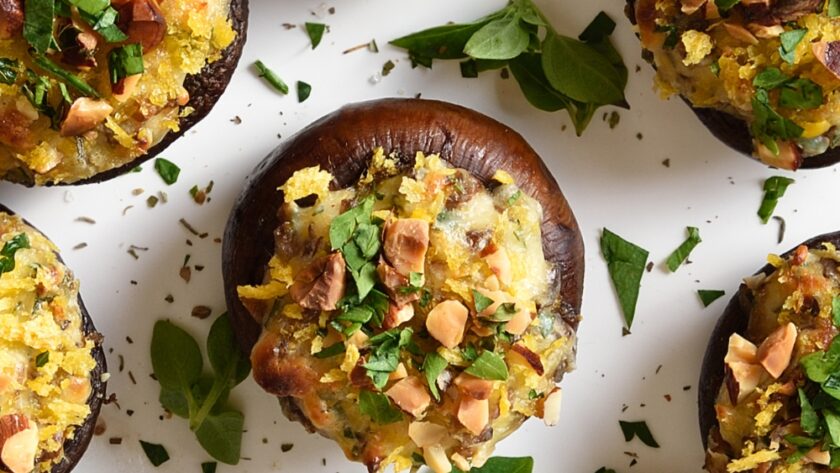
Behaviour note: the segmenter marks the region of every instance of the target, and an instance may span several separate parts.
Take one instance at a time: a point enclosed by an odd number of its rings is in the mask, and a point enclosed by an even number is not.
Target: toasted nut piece
[[[725,368],[726,374],[725,381],[732,405],[736,405],[748,395],[753,392],[758,385],[764,372],[763,366],[747,363],[734,361],[726,363]]]
[[[493,386],[493,381],[481,379],[466,373],[462,373],[453,381],[463,395],[478,400],[482,400],[489,399]]]
[[[756,37],[764,39],[776,38],[782,33],[784,32],[784,27],[781,25],[772,25],[768,26],[755,23],[751,23],[746,26]]]
[[[820,41],[818,42],[812,43],[812,51],[814,55],[822,65],[840,79],[840,41],[833,41],[829,42],[825,41]]]
[[[385,224],[384,234],[383,251],[386,258],[398,273],[407,277],[413,272],[423,273],[425,266],[425,258],[429,243],[429,223],[420,219],[398,219]]]
[[[64,121],[61,125],[60,132],[61,136],[79,136],[93,129],[104,121],[113,111],[113,107],[104,101],[82,97],[75,100],[71,106]]]
[[[429,422],[414,421],[410,423],[408,429],[409,438],[420,448],[424,448],[431,445],[440,444],[448,434],[446,427]]]
[[[729,35],[738,40],[749,44],[756,45],[759,43],[758,39],[748,30],[742,26],[734,23],[724,22],[723,25],[729,34]]]
[[[554,426],[559,423],[561,410],[562,398],[562,389],[556,386],[543,400],[543,421],[548,426]]]
[[[343,297],[345,289],[345,263],[342,254],[337,252],[317,259],[305,269],[298,274],[289,290],[291,298],[303,308],[318,310],[335,310],[337,302]]]
[[[462,341],[465,326],[469,312],[467,308],[458,301],[450,300],[441,302],[437,305],[428,313],[426,321],[426,327],[430,334],[444,346],[448,348],[454,348]]]
[[[463,396],[460,402],[457,417],[460,423],[469,431],[478,437],[484,431],[489,421],[489,400],[485,399],[481,400],[474,399],[470,397]]]
[[[681,11],[686,14],[690,15],[694,13],[704,6],[707,0],[681,0]]]
[[[512,319],[507,322],[505,326],[505,331],[514,335],[520,335],[525,332],[532,321],[532,314],[528,311],[524,309],[519,309],[514,315]]]
[[[516,343],[511,348],[513,353],[516,353],[520,357],[541,377],[544,373],[544,367],[540,356],[526,347],[526,346],[520,343]]]
[[[757,347],[752,343],[737,333],[733,333],[729,338],[727,354],[724,359],[725,363],[736,362],[753,363],[757,363]]]
[[[358,330],[352,334],[346,341],[347,344],[351,344],[355,345],[358,349],[364,348],[367,346],[369,338],[370,337],[361,330]]]
[[[144,54],[150,51],[163,41],[167,30],[166,20],[156,0],[129,0],[117,8],[119,13],[119,22],[122,30],[129,36],[128,43],[141,43]]]
[[[0,417],[0,446],[2,446],[3,442],[15,434],[29,428],[29,420],[25,415],[19,414],[7,414]]]
[[[450,473],[452,467],[447,457],[444,449],[439,445],[434,445],[423,448],[423,457],[428,467],[431,468],[434,473]]]
[[[779,150],[778,154],[774,152],[758,141],[753,141],[758,159],[768,165],[782,169],[795,170],[801,166],[803,158],[799,149],[793,142],[787,141],[777,141],[777,145]]]
[[[397,305],[402,306],[410,303],[421,298],[421,294],[419,291],[406,292],[402,289],[409,285],[408,277],[402,275],[398,272],[381,257],[377,267],[377,273],[389,296]]]
[[[114,99],[122,103],[128,100],[133,93],[143,74],[134,74],[120,79],[116,84],[112,84],[112,94]]]
[[[456,467],[462,471],[467,472],[472,469],[472,465],[464,456],[457,452],[454,452],[450,457],[451,461]]]
[[[410,321],[414,316],[414,308],[412,304],[408,304],[401,306],[391,303],[389,307],[388,313],[385,315],[383,323],[383,328],[387,330],[397,327],[406,322]]]
[[[785,325],[777,329],[766,338],[758,348],[757,359],[759,362],[773,378],[778,378],[789,365],[797,334],[797,330],[794,324],[789,322]]]
[[[389,374],[389,380],[392,381],[403,379],[407,376],[407,371],[404,364],[401,361],[398,365],[396,370]]]
[[[720,13],[715,2],[713,1],[707,1],[705,8],[705,16],[707,20],[713,20],[720,19]]]
[[[496,251],[486,256],[485,260],[493,273],[497,276],[500,283],[504,286],[509,286],[512,281],[512,269],[510,260],[506,250],[501,247],[497,247]]]
[[[420,417],[431,402],[431,397],[427,392],[422,381],[417,376],[410,376],[399,381],[386,391],[386,395],[392,399],[399,407],[416,418]]]
[[[496,291],[500,290],[500,285],[498,277],[494,274],[485,279],[484,285],[487,289],[492,291]]]
[[[0,459],[12,473],[29,473],[34,469],[39,440],[38,428],[33,425],[28,428],[17,433],[6,439],[0,452]]]
[[[0,40],[10,39],[19,35],[22,33],[25,18],[23,8],[23,0],[0,0]]]
[[[804,457],[814,463],[822,465],[829,465],[831,460],[831,456],[830,451],[821,451],[820,447],[816,446],[806,453]]]

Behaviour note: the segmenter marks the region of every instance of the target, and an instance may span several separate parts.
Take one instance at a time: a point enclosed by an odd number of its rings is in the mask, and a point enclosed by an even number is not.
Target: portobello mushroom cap
[[[183,85],[190,97],[188,105],[194,109],[193,113],[179,119],[179,131],[167,133],[160,143],[150,148],[147,153],[123,165],[74,182],[61,182],[47,185],[79,185],[103,182],[122,175],[158,155],[209,114],[227,87],[238,64],[247,36],[249,9],[248,0],[231,0],[229,18],[237,36],[224,52],[221,58],[205,66],[198,75],[187,75]],[[35,186],[33,181],[15,181],[29,187]]]
[[[412,162],[417,151],[439,155],[453,166],[467,170],[487,186],[497,169],[507,171],[520,186],[523,192],[537,200],[543,207],[542,237],[545,259],[559,269],[560,318],[575,330],[578,326],[583,285],[584,265],[584,247],[576,220],[556,181],[539,156],[520,135],[501,123],[472,110],[444,102],[415,99],[385,99],[349,105],[322,118],[285,142],[260,163],[249,177],[231,213],[225,231],[223,249],[223,271],[226,302],[234,330],[243,351],[249,354],[262,330],[239,299],[236,288],[241,285],[260,284],[263,280],[267,263],[274,253],[273,232],[278,225],[277,212],[283,202],[283,194],[277,190],[296,170],[317,165],[334,175],[331,189],[353,186],[367,168],[372,150],[380,146],[388,153],[394,153],[403,164]],[[312,430],[312,426],[288,399],[280,399],[288,417],[299,421]]]
[[[63,445],[64,455],[62,461],[53,466],[50,473],[67,473],[73,470],[84,454],[88,447],[93,436],[99,414],[106,397],[107,382],[101,378],[107,371],[106,357],[102,345],[102,335],[97,331],[93,321],[80,295],[78,295],[78,303],[82,317],[82,329],[85,336],[95,341],[91,354],[97,364],[90,373],[91,392],[87,404],[90,408],[90,413],[84,424],[76,428],[72,439],[66,439]],[[16,214],[0,202],[0,212],[12,215]],[[24,223],[36,231],[41,231],[24,219]],[[58,260],[64,265],[63,259],[57,254]]]
[[[732,114],[711,108],[695,107],[687,98],[679,96],[690,108],[703,125],[711,132],[713,136],[734,150],[756,161],[761,162],[753,153],[753,143],[748,123]],[[803,159],[799,169],[816,169],[831,166],[840,162],[840,148],[830,148],[826,152]],[[626,0],[625,14],[633,25],[637,24],[636,0]],[[652,57],[643,50],[642,57],[655,68]]]
[[[724,380],[724,359],[727,353],[729,337],[734,333],[746,333],[751,309],[753,302],[751,292],[747,286],[742,283],[738,291],[731,299],[715,326],[710,337],[703,359],[699,381],[698,402],[700,432],[704,448],[707,448],[707,442],[710,431],[717,423],[717,415],[715,409],[715,403],[722,384]],[[840,246],[840,232],[834,232],[815,237],[800,244],[812,249],[818,248],[825,242]],[[767,264],[754,274],[768,275],[776,271],[772,265]],[[798,246],[781,255],[785,259],[789,258]]]

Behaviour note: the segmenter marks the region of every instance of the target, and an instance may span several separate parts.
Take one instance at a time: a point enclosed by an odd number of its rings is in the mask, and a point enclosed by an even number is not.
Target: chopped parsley
[[[35,359],[35,367],[40,368],[46,365],[49,361],[50,355],[49,351],[45,351],[38,354]]]
[[[779,37],[780,41],[779,53],[782,59],[789,64],[794,64],[796,57],[796,49],[798,45],[809,31],[806,29],[796,29],[781,33]]]
[[[172,162],[164,158],[156,158],[154,165],[155,169],[166,184],[171,185],[177,182],[180,172],[180,168]]]
[[[490,380],[498,380],[502,381],[507,380],[509,374],[507,366],[503,358],[499,355],[489,350],[485,350],[479,356],[464,372],[478,378]]]
[[[359,402],[360,412],[368,416],[375,422],[379,424],[389,424],[402,420],[403,416],[400,410],[392,405],[390,401],[386,395],[366,390],[362,390],[359,394]]]
[[[13,271],[15,268],[15,255],[18,250],[23,249],[30,248],[30,241],[26,233],[20,233],[6,242],[0,250],[0,275],[7,272]]]
[[[140,440],[141,447],[149,460],[156,468],[170,459],[168,452],[162,445],[147,442]]]
[[[781,176],[772,176],[765,181],[763,186],[764,192],[764,196],[757,214],[765,225],[768,222],[773,213],[780,198],[784,196],[789,185],[796,182],[792,179]]]
[[[437,380],[440,375],[446,368],[448,366],[448,362],[436,352],[431,352],[426,355],[422,367],[423,372],[431,393],[435,400],[440,401],[440,393],[437,384]]]
[[[645,421],[628,422],[626,421],[619,421],[620,426],[626,442],[629,442],[638,437],[644,444],[653,448],[659,448],[660,446],[655,440],[648,426]]]
[[[700,299],[704,307],[708,307],[710,305],[715,301],[721,297],[725,295],[725,291],[721,290],[707,290],[701,289],[697,291],[697,292]]]
[[[20,69],[20,63],[16,60],[8,58],[0,58],[0,83],[11,85],[16,83]]]
[[[305,22],[305,29],[310,40],[312,49],[315,49],[321,42],[324,34],[327,30],[327,25],[321,23],[317,23]]]
[[[641,279],[644,273],[647,260],[649,255],[648,251],[622,238],[605,228],[600,242],[602,254],[607,262],[609,273],[614,285],[626,323],[626,328],[630,329],[634,318],[639,292]]]
[[[687,239],[669,256],[666,262],[667,266],[671,272],[675,272],[687,259],[693,249],[702,241],[699,234],[699,229],[695,227],[687,227],[688,235]]]
[[[258,72],[259,76],[272,86],[276,90],[282,94],[285,95],[289,93],[289,87],[277,74],[266,66],[261,60],[257,60],[254,65]]]
[[[108,60],[111,83],[116,84],[122,79],[134,75],[141,74],[144,72],[143,51],[141,44],[129,44],[114,49],[109,53]]]
[[[311,95],[312,87],[311,85],[307,83],[302,81],[298,81],[296,86],[297,92],[298,102],[301,103],[305,102]]]

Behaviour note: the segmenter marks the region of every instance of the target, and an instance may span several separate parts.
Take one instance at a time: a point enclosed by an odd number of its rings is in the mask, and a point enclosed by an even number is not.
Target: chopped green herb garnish
[[[149,460],[156,468],[170,459],[168,452],[162,445],[150,443],[140,440],[141,447]]]
[[[143,53],[141,44],[130,44],[113,49],[109,54],[108,58],[109,62],[110,79],[113,84],[117,84],[120,80],[133,75],[141,74],[144,72]]]
[[[435,351],[430,353],[426,354],[422,367],[423,372],[431,393],[436,401],[440,401],[440,393],[437,384],[437,380],[441,373],[445,370],[449,363]]]
[[[472,468],[469,472],[463,472],[456,467],[452,466],[452,473],[532,473],[534,462],[532,457],[492,457],[481,467]]]
[[[7,272],[14,270],[16,266],[15,261],[15,255],[19,249],[23,249],[30,248],[30,241],[26,233],[20,233],[6,242],[0,250],[0,275]]]
[[[180,172],[180,168],[172,162],[164,158],[156,158],[154,165],[155,169],[166,184],[171,185],[177,182]]]
[[[20,63],[16,60],[8,58],[0,58],[0,83],[11,85],[16,83],[20,69]]]
[[[35,367],[40,368],[46,365],[49,361],[50,355],[49,351],[45,351],[38,354],[35,359]]]
[[[476,312],[480,313],[483,312],[494,303],[494,301],[480,292],[474,289],[470,292],[472,292]]]
[[[835,327],[840,327],[840,295],[835,295],[832,300],[832,320]]]
[[[100,97],[99,93],[92,87],[79,77],[65,70],[51,60],[40,54],[33,51],[32,58],[34,63],[43,69],[87,96],[98,98]]]
[[[627,329],[631,328],[635,313],[639,292],[641,279],[644,273],[649,253],[640,247],[622,238],[605,228],[600,242],[602,254],[607,261],[609,273],[616,291],[625,320]]]
[[[24,8],[25,14],[23,32],[23,36],[37,54],[45,54],[53,42],[53,25],[56,7],[55,0],[26,0]]]
[[[484,350],[479,357],[463,372],[482,379],[495,380],[499,380],[503,381],[507,379],[509,375],[507,366],[503,358],[499,355],[489,350]]]
[[[343,342],[339,342],[332,345],[321,350],[321,351],[314,354],[315,357],[321,359],[329,358],[343,353],[346,351],[346,347]]]
[[[630,422],[624,421],[619,421],[620,426],[626,442],[630,442],[633,438],[638,437],[644,444],[654,448],[659,448],[659,444],[655,440],[650,430],[645,421]]]
[[[403,416],[400,410],[394,407],[386,395],[366,390],[362,390],[359,394],[359,402],[360,412],[368,416],[375,422],[379,424],[389,424],[402,420]]]
[[[688,235],[687,239],[668,257],[666,264],[671,272],[675,272],[684,261],[686,261],[692,250],[702,241],[699,234],[699,229],[695,227],[687,227]]]
[[[828,0],[828,7],[827,11],[830,18],[834,18],[840,16],[840,0]]]
[[[255,65],[260,77],[264,78],[272,87],[284,95],[289,93],[289,87],[277,74],[270,69],[261,61],[257,59]]]
[[[705,290],[701,289],[697,291],[697,292],[704,306],[707,307],[711,304],[716,300],[725,295],[725,291],[721,290]]]
[[[310,97],[312,89],[311,85],[307,83],[302,81],[297,81],[297,92],[298,102],[300,103],[304,102]]]
[[[741,0],[715,0],[715,4],[721,12],[725,12],[729,10],[739,3]]]
[[[327,25],[320,23],[315,23],[305,22],[305,29],[310,39],[312,49],[314,49],[321,43],[323,36],[327,29]]]
[[[514,204],[522,195],[522,194],[521,190],[518,190],[512,194],[507,200],[507,204],[510,206]]]
[[[790,64],[795,64],[795,53],[798,45],[809,31],[806,29],[796,29],[781,33],[779,37],[780,41],[779,53],[784,61]]]
[[[770,90],[779,87],[788,82],[791,78],[776,67],[768,67],[763,70],[754,77],[753,81],[753,85],[758,88],[762,88]]]
[[[803,110],[818,108],[823,104],[823,91],[822,87],[810,80],[800,78],[789,82],[784,85],[780,91],[779,100],[779,106],[792,109]]]
[[[763,223],[767,223],[772,215],[780,198],[784,196],[789,185],[795,182],[793,179],[781,176],[772,176],[765,181],[763,186],[764,192],[764,196],[760,207],[758,211],[758,215],[761,219]]]
[[[804,130],[797,124],[779,114],[770,104],[770,99],[767,91],[763,89],[757,89],[755,95],[752,100],[752,104],[754,113],[754,118],[751,128],[753,135],[765,146],[772,152],[778,155],[779,151],[778,145],[776,139],[786,140],[800,137]]]
[[[217,469],[217,463],[215,462],[205,462],[201,464],[202,473],[215,473]]]
[[[720,73],[720,65],[718,60],[713,61],[709,66],[711,71],[716,77],[719,77]]]

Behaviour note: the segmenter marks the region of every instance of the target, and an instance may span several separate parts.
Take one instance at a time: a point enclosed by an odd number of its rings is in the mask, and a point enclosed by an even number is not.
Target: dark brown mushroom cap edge
[[[748,123],[743,120],[728,113],[711,108],[704,108],[694,107],[686,97],[681,97],[705,127],[719,140],[734,150],[756,161],[760,162],[753,154],[753,143]],[[833,148],[821,154],[802,159],[801,169],[816,169],[831,166],[840,162],[840,148]],[[636,25],[636,11],[635,6],[636,0],[626,0],[625,13],[632,24]]]
[[[542,225],[543,246],[546,259],[560,269],[561,315],[573,328],[577,327],[582,295],[584,268],[584,248],[576,220],[557,183],[538,155],[521,136],[506,126],[480,113],[449,103],[416,99],[386,99],[350,105],[322,118],[285,142],[260,163],[249,177],[230,215],[224,235],[223,254],[223,271],[226,302],[233,326],[242,349],[249,354],[260,333],[261,329],[238,299],[237,286],[262,283],[267,263],[274,253],[273,233],[278,224],[276,214],[283,201],[283,193],[277,190],[298,169],[319,165],[335,177],[331,188],[344,188],[354,185],[367,168],[373,149],[383,147],[386,153],[394,152],[403,163],[412,163],[417,150],[429,154],[437,153],[454,166],[466,169],[486,185],[498,169],[507,171],[523,191],[541,203],[544,213]]]
[[[73,439],[66,440],[63,445],[64,451],[64,459],[51,469],[51,473],[66,473],[71,471],[80,460],[86,450],[93,436],[98,417],[105,398],[107,383],[102,380],[102,376],[107,372],[107,367],[105,355],[101,342],[101,335],[97,332],[92,319],[79,294],[78,301],[82,316],[82,329],[85,336],[97,340],[91,353],[97,365],[90,373],[91,393],[87,403],[90,407],[90,414],[82,426],[76,428]],[[17,215],[13,211],[0,203],[0,212],[12,215]],[[36,227],[24,219],[24,223],[35,230],[41,232]],[[58,258],[60,262],[64,263],[59,253]]]
[[[714,405],[724,378],[724,359],[728,349],[728,339],[734,333],[745,333],[753,301],[751,293],[745,284],[741,284],[738,291],[729,302],[713,330],[703,358],[699,382],[698,402],[700,433],[705,450],[709,433],[713,427],[717,425],[717,419]],[[828,242],[840,247],[840,232],[834,232],[814,237],[801,244],[813,249],[821,247],[823,243]],[[774,267],[768,264],[759,270],[756,274],[768,275],[775,271]],[[787,260],[795,248],[782,255]]]
[[[233,28],[237,33],[233,43],[224,51],[221,58],[205,67],[199,74],[187,76],[183,85],[190,95],[189,106],[195,110],[192,114],[180,119],[178,132],[167,133],[161,142],[149,149],[147,153],[126,164],[78,181],[54,183],[46,185],[83,185],[103,182],[122,175],[158,155],[200,121],[208,115],[224,92],[230,81],[239,61],[246,40],[249,10],[248,0],[231,0],[229,18]],[[34,186],[33,182],[15,181],[26,186]]]

